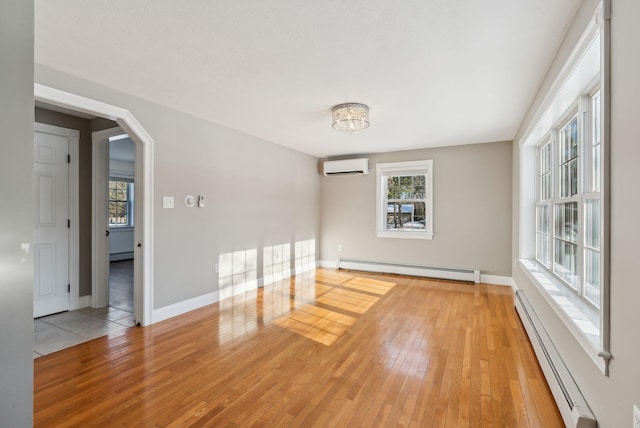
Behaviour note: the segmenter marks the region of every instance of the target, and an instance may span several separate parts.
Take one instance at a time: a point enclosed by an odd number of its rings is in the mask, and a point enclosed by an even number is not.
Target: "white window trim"
[[[134,208],[134,200],[135,196],[134,189],[134,183],[132,179],[128,178],[114,176],[112,175],[109,179],[109,181],[122,182],[127,182],[127,224],[115,224],[109,223],[109,229],[121,229],[125,228],[132,229],[134,228],[135,215]],[[109,198],[108,205],[111,201]]]
[[[605,0],[600,6],[550,88],[535,111],[532,119],[519,137],[520,155],[520,243],[518,267],[525,273],[569,331],[605,376],[608,376],[609,361],[613,358],[610,352],[609,263],[609,207],[610,203],[609,184],[606,178],[609,176],[610,106],[610,2]],[[595,309],[563,285],[567,295],[558,297],[549,292],[548,284],[554,284],[556,277],[536,261],[535,238],[535,209],[537,198],[537,187],[535,175],[536,142],[539,142],[553,120],[554,112],[561,111],[567,112],[570,108],[567,102],[567,95],[584,74],[574,73],[598,36],[600,42],[596,45],[600,53],[599,72],[592,82],[599,82],[601,101],[601,177],[600,198],[602,206],[601,211],[601,307],[599,313],[599,324],[600,336],[597,344],[581,327],[581,321],[584,317],[574,315],[568,308],[574,306],[571,301],[579,299],[577,306],[584,305],[586,314]],[[531,200],[527,200],[533,189],[535,197]],[[589,88],[589,84],[577,83],[583,88]],[[589,197],[591,193],[585,193],[582,197]],[[586,96],[586,92],[581,91],[581,95]]]
[[[550,273],[538,260],[518,259],[519,266],[539,291],[552,309],[576,339],[585,352],[598,367],[602,373],[606,373],[606,364],[600,354],[602,350],[600,343],[601,330],[596,337],[591,332],[592,328],[600,329],[600,314],[577,295],[558,278]]]
[[[376,164],[376,211],[377,237],[382,238],[421,239],[433,239],[433,160],[421,160],[419,161],[413,161],[386,163],[380,163]],[[384,180],[385,174],[394,173],[394,172],[401,173],[409,172],[416,173],[420,173],[424,172],[426,176],[425,189],[425,230],[405,231],[392,231],[386,230],[386,219],[385,189]]]

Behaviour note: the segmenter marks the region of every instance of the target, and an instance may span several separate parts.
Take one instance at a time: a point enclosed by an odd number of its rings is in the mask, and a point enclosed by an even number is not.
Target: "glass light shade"
[[[339,131],[352,133],[351,132],[363,130],[369,127],[369,109],[366,105],[358,103],[345,103],[333,107],[332,112],[332,127]]]

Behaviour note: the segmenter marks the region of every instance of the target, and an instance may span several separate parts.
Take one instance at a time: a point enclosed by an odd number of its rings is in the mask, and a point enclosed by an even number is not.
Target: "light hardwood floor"
[[[506,287],[317,269],[313,272],[229,299],[149,327],[127,329],[35,360],[34,423],[36,427],[71,426],[90,427],[277,426],[364,426],[464,427],[469,426],[562,427],[562,421],[513,306],[512,290]]]

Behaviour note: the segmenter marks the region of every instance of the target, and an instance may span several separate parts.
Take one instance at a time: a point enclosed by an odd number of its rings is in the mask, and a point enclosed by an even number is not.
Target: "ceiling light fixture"
[[[332,127],[339,131],[353,133],[351,132],[363,130],[369,127],[369,107],[366,105],[358,103],[346,103],[337,105],[332,108]]]

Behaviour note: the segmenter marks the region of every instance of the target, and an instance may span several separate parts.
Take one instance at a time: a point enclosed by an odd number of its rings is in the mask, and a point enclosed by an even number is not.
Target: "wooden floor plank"
[[[266,427],[405,426],[435,427],[450,426],[562,426],[562,421],[513,306],[513,294],[508,287],[322,269],[240,295],[145,328],[132,328],[34,360],[34,427],[143,426],[147,427],[218,426]]]

